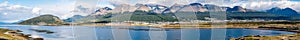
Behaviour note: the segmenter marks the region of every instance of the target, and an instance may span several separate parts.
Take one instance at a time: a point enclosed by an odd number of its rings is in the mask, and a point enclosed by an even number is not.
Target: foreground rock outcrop
[[[43,38],[35,38],[29,37],[32,35],[28,34],[19,33],[23,31],[18,30],[12,30],[0,28],[0,40],[31,40],[29,39],[38,40],[43,40]]]
[[[300,27],[298,26],[261,26],[256,29],[268,30],[272,30],[283,31],[294,32],[297,34],[286,34],[282,35],[270,36],[262,36],[258,35],[254,36],[254,35],[245,36],[238,38],[232,38],[229,40],[300,40],[300,36],[299,31],[300,33],[299,29]]]
[[[232,38],[229,40],[300,40],[299,36],[300,38],[300,34],[286,34],[288,35],[284,35],[272,36],[258,36],[260,35],[255,36],[251,35],[252,36],[246,36],[239,38]]]

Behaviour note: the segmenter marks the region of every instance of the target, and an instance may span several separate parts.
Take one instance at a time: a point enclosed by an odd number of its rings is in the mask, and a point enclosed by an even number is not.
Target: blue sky
[[[157,4],[169,6],[175,4],[175,3],[180,4],[187,4],[197,2],[205,4],[215,4],[215,5],[231,7],[236,6],[241,6],[245,8],[257,10],[264,10],[269,9],[273,7],[279,7],[284,8],[289,7],[294,9],[298,11],[299,13],[300,9],[300,0],[275,0],[277,1],[272,0],[268,1],[269,0],[175,0],[177,1],[171,0],[80,0],[82,1],[78,0],[0,0],[0,22],[14,22],[22,20],[24,20],[37,16],[41,14],[51,14],[60,17],[61,19],[65,19],[74,15],[86,15],[90,13],[83,13],[79,12],[77,13],[71,13],[74,11],[85,11],[78,9],[79,4],[80,5],[84,5],[85,8],[89,8],[91,9],[87,12],[93,11],[96,7],[113,7],[111,8],[115,7],[109,3],[118,4],[125,4],[134,5],[138,3],[147,4]]]
[[[0,0],[0,2],[8,1],[10,4],[14,4],[26,6],[31,7],[37,7],[39,5],[46,5],[53,4],[57,4],[60,3],[58,4],[68,3],[72,3],[73,1],[73,3],[77,1],[75,0]],[[132,0],[92,0],[94,1],[98,1],[98,6],[103,7],[108,6],[112,7],[109,2],[114,1],[121,1],[122,2],[123,1],[129,3],[139,2],[140,1]],[[288,0],[291,1],[296,2],[300,2],[300,0]],[[244,0],[239,0],[242,1],[246,1]],[[260,1],[262,0],[257,0]],[[279,0],[275,0],[277,1]],[[130,2],[127,2],[128,1]]]
[[[0,2],[9,1],[9,3],[11,3],[11,4],[18,4],[18,5],[31,6],[31,7],[35,7],[37,5],[53,4],[54,3],[55,4],[55,3],[60,3],[60,2],[73,2],[77,0],[0,0]],[[99,0],[99,3],[98,3],[99,5],[109,5],[109,2],[107,2],[107,0]],[[289,0],[290,1],[300,2],[300,0]],[[120,0],[117,0],[117,1],[120,1]],[[126,1],[126,0],[123,0],[123,1]],[[134,2],[133,0],[132,2]],[[121,0],[122,1],[122,0]]]
[[[298,1],[299,3],[300,0],[290,0],[293,1]]]
[[[39,5],[45,5],[49,4],[47,5],[52,4],[57,4],[70,3],[74,3],[77,1],[75,0],[0,0],[0,4],[2,2],[8,1],[10,4],[14,4],[21,5],[31,7],[35,7]],[[92,2],[97,1],[98,1],[98,5],[110,5],[108,1],[107,3],[107,0],[92,0]]]
[[[61,0],[0,0],[0,2],[4,2],[7,1],[12,4],[16,4],[21,5],[35,7],[33,6],[38,5],[51,4],[61,2]]]

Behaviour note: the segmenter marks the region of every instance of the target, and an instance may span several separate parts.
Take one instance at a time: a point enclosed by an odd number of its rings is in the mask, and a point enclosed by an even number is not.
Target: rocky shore
[[[266,30],[270,30],[285,31],[294,32],[297,34],[288,34],[273,36],[259,36],[261,35],[253,36],[254,35],[245,36],[238,38],[232,38],[229,40],[300,40],[300,26],[260,26],[257,28],[254,29]]]
[[[253,36],[255,35],[246,36],[238,38],[232,38],[229,40],[300,40],[300,34],[298,33],[296,34],[288,34],[275,36],[258,36],[260,35]]]
[[[268,30],[272,30],[285,31],[293,32],[300,33],[300,26],[282,26],[284,27],[280,26],[282,27],[278,26],[261,26],[256,29]]]
[[[3,40],[43,40],[43,38],[35,38],[29,37],[32,35],[29,34],[24,34],[19,32],[23,32],[19,30],[12,30],[0,28],[0,39]]]

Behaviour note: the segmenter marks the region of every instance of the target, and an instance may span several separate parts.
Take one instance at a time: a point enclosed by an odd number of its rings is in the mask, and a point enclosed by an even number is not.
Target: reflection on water
[[[41,37],[46,39],[47,40],[84,40],[82,39],[89,40],[118,40],[122,39],[135,40],[181,40],[182,37],[189,38],[193,39],[194,38],[202,40],[211,40],[212,29],[165,29],[159,28],[143,27],[139,26],[129,27],[89,27],[71,26],[39,26],[21,25],[0,25],[0,28],[4,28],[17,30],[21,30],[26,34],[32,34],[33,37]],[[293,34],[293,32],[276,31],[268,30],[262,30],[248,29],[244,29],[240,28],[242,29],[226,29],[226,39],[230,38],[231,37],[235,38],[248,35],[263,35],[268,36],[284,34]],[[31,29],[36,29],[53,31],[54,33],[49,34],[45,33],[42,33],[30,30]],[[184,34],[183,36],[181,32],[187,32]],[[199,34],[194,33],[196,32],[199,32]],[[192,37],[195,36],[195,35],[200,37]],[[188,35],[186,35],[186,34],[190,34]]]

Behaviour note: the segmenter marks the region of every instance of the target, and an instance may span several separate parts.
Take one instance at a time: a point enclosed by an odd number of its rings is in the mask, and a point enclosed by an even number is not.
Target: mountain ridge
[[[173,4],[173,5],[168,7],[163,5],[155,4],[142,4],[130,5],[122,4],[118,6],[115,7],[117,8],[109,10],[106,12],[101,13],[101,14],[114,13],[127,12],[125,11],[131,12],[138,11],[142,11],[154,13],[159,14],[168,13],[183,12],[210,12],[217,11],[232,12],[262,12],[267,11],[267,10],[259,11],[250,9],[244,8],[240,6],[234,6],[233,8],[229,7],[221,6],[210,4],[193,3],[188,4],[184,4],[186,5],[178,4]],[[292,9],[291,11],[293,11],[298,12]],[[276,13],[274,12],[267,12],[270,13]],[[271,9],[267,9],[269,10]]]
[[[242,15],[245,13],[250,13],[254,14],[252,13],[259,15],[266,15],[267,18],[270,15],[274,15],[272,14],[279,16],[281,16],[281,14],[271,13],[273,12],[258,11],[250,9],[244,8],[240,6],[235,6],[231,8],[232,7],[226,7],[210,4],[193,3],[184,5],[180,4],[175,4],[169,7],[167,7],[162,5],[154,4],[136,4],[135,6],[125,5],[127,4],[119,6],[118,5],[117,9],[111,9],[113,10],[117,10],[123,7],[123,8],[128,9],[126,8],[132,9],[133,7],[133,10],[125,10],[121,9],[123,10],[122,13],[118,12],[105,12],[108,14],[114,14],[112,15],[95,15],[94,17],[97,17],[99,19],[104,19],[102,18],[101,17],[105,17],[104,18],[105,19],[111,17],[115,17],[113,15],[117,15],[120,14],[125,13],[129,13],[133,15],[154,15],[152,14],[157,15],[164,15],[175,16],[174,13],[181,12],[188,12],[186,13],[192,12],[196,13],[197,12],[204,13],[209,12],[207,13],[212,12],[225,12],[230,13],[227,15],[234,15],[231,13],[242,13],[238,15]],[[293,11],[295,10],[287,8],[285,10]],[[278,11],[274,10],[274,11],[279,12],[283,11],[281,9]],[[256,15],[251,15],[253,16],[249,16],[252,17],[256,17]],[[262,14],[256,14],[258,13],[264,13]],[[258,16],[262,18],[264,17],[262,16]],[[85,20],[85,18],[84,18],[80,20]],[[271,10],[273,9],[268,9]],[[106,17],[103,16],[108,16]],[[235,17],[238,18],[239,18],[239,17]],[[77,18],[72,18],[75,19]],[[88,17],[87,15],[86,17]],[[241,17],[243,16],[239,16]]]
[[[279,15],[283,15],[290,16],[299,15],[299,13],[291,8],[287,7],[288,8],[283,8],[276,7],[272,8],[268,10],[266,10],[266,12],[271,13],[278,14]]]
[[[17,24],[31,25],[60,25],[64,24],[64,20],[63,22],[60,18],[59,20],[59,17],[48,14],[44,15],[41,15],[37,17],[32,18],[19,23]]]
[[[196,15],[198,21],[199,20],[208,20],[204,18],[211,17],[210,12],[222,12],[226,13],[226,18],[229,20],[235,19],[240,20],[252,20],[256,19],[271,20],[292,20],[296,19],[299,20],[300,18],[297,16],[286,16],[291,14],[294,15],[300,15],[297,13],[295,14],[296,11],[290,8],[286,8],[282,9],[274,8],[264,11],[258,11],[245,8],[238,6],[232,7],[234,8],[220,6],[211,4],[206,4],[204,5],[200,3],[192,3],[190,4],[183,5],[179,4],[175,4],[169,7],[163,6],[164,5],[148,4],[138,4],[134,6],[126,5],[126,4],[115,7],[117,8],[112,9],[108,7],[100,8],[99,9],[95,11],[96,12],[87,16],[75,15],[74,16],[67,19],[65,19],[62,21],[60,22],[66,22],[85,23],[96,23],[105,21],[106,22],[111,22],[115,19],[113,18],[129,18],[127,17],[131,18],[126,20],[127,21],[146,21],[150,22],[157,21],[167,22],[172,21],[178,21],[177,16],[179,16],[174,13],[188,13],[188,14],[192,13]],[[288,14],[281,14],[285,12],[288,12]],[[192,20],[188,18],[184,20]],[[189,17],[191,16],[186,16]],[[33,17],[32,19],[34,19]],[[55,17],[54,19],[56,19]],[[36,21],[35,23],[37,23]]]

